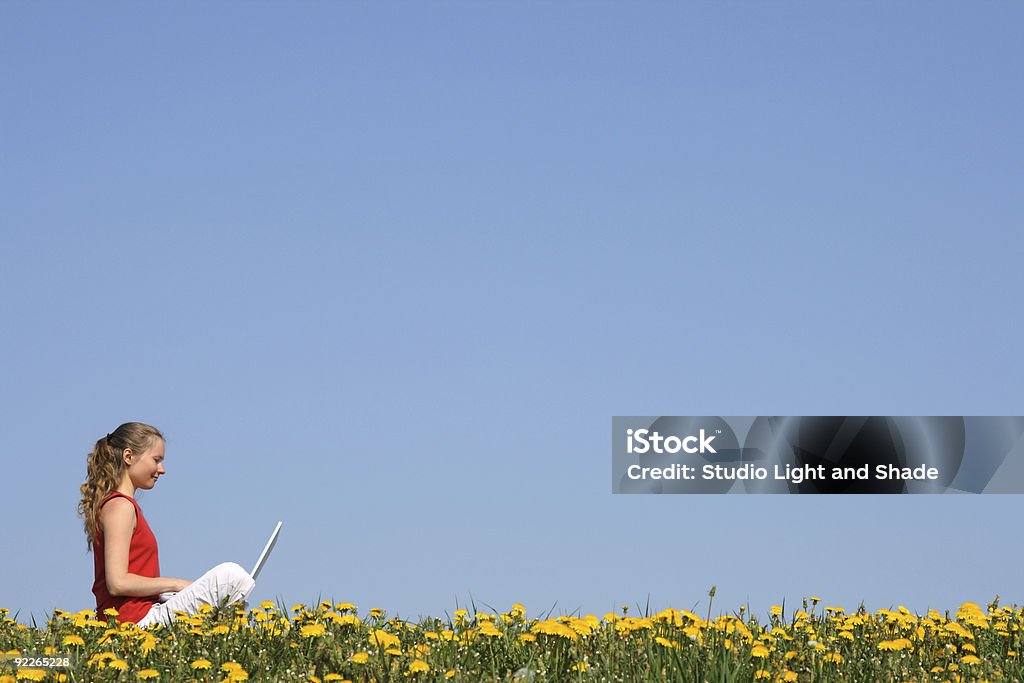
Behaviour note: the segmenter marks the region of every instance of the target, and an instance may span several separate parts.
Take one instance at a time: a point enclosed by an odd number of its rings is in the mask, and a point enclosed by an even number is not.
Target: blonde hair
[[[111,433],[99,439],[87,458],[87,480],[80,487],[82,497],[78,505],[78,514],[83,517],[88,550],[92,550],[98,527],[99,508],[104,499],[120,485],[127,467],[122,456],[124,449],[130,449],[136,453],[141,453],[153,445],[155,440],[164,438],[160,431],[151,425],[137,422],[129,422],[121,425]]]

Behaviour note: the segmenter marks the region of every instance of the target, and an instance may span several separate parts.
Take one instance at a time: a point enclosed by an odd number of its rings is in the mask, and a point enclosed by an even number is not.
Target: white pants
[[[197,615],[201,604],[218,605],[222,603],[231,603],[245,600],[255,586],[255,582],[247,571],[233,561],[217,565],[166,602],[154,604],[146,616],[136,624],[142,628],[156,624],[171,625],[175,618],[175,610]]]

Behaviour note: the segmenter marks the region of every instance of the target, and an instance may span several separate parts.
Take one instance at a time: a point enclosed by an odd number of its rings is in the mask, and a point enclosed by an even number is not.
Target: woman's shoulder
[[[115,491],[106,498],[100,505],[100,515],[104,516],[111,513],[122,515],[134,515],[135,511],[138,507],[137,502],[129,496]]]

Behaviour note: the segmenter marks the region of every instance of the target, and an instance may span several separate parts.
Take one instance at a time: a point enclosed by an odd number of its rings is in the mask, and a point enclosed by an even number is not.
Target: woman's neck
[[[126,473],[116,490],[121,493],[133,498],[136,490],[135,486],[133,485],[129,476]]]

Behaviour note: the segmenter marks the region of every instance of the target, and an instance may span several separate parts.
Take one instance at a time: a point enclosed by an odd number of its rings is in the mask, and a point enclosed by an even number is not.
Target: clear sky
[[[148,421],[167,433],[167,476],[138,499],[158,538],[163,574],[193,579],[221,560],[251,565],[277,519],[285,529],[252,597],[309,603],[321,596],[412,618],[454,611],[457,603],[602,614],[623,604],[706,609],[708,587],[718,585],[715,613],[747,603],[763,617],[772,604],[815,594],[831,605],[954,609],[965,600],[1021,603],[1020,496],[612,496],[610,485],[612,415],[1021,415],[1024,168],[1023,5],[967,2],[447,3],[5,3],[0,4],[0,431],[4,445],[0,604],[28,618],[94,606],[92,560],[75,510],[91,444],[125,420]]]

